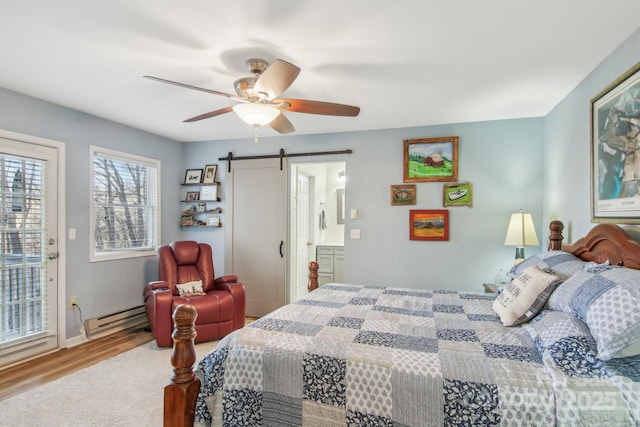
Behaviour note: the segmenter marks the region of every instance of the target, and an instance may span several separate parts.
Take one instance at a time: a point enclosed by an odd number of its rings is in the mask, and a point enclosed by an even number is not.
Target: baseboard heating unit
[[[144,305],[139,306],[113,313],[85,320],[85,325],[87,332],[90,336],[106,333],[111,333],[123,330],[134,326],[141,325],[147,322]]]

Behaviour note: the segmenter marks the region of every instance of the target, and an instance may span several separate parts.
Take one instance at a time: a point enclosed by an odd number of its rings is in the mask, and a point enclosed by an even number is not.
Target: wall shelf
[[[222,210],[219,206],[214,209],[207,205],[221,202],[221,198],[217,197],[219,182],[213,183],[186,183],[180,184],[184,187],[188,187],[184,195],[184,199],[180,200],[180,204],[190,204],[191,208],[186,210],[182,209],[180,224],[181,228],[215,229],[220,228],[222,222],[220,216]],[[200,198],[202,194],[207,198]],[[191,191],[192,187],[195,190],[201,191]],[[210,187],[217,187],[212,189]]]

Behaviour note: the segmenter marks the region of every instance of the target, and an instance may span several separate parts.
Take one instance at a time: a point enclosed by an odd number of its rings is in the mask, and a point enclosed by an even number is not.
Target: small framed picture
[[[444,184],[443,189],[443,207],[452,206],[472,206],[472,184],[467,182],[468,183],[462,183]]]
[[[201,200],[213,201],[217,201],[217,190],[218,186],[216,185],[211,186],[202,187],[201,190]]]
[[[217,216],[207,217],[206,225],[212,227],[218,227],[220,224],[220,218]]]
[[[186,200],[189,201],[195,201],[199,200],[199,198],[200,192],[194,191],[196,192],[187,192],[186,195]]]
[[[204,176],[202,180],[203,185],[204,184],[210,184],[215,183],[215,178],[217,169],[217,165],[206,165],[204,171]]]
[[[183,215],[181,218],[181,223],[180,225],[184,227],[191,226],[193,225],[193,217],[189,215]]]
[[[184,184],[198,184],[201,182],[203,171],[202,169],[187,169],[185,175]]]
[[[197,212],[205,212],[206,210],[206,203],[204,202],[199,202],[197,208]]]
[[[407,185],[391,185],[391,205],[416,205],[416,184],[409,184]]]
[[[410,240],[424,240],[445,241],[449,240],[449,210],[410,210]]]

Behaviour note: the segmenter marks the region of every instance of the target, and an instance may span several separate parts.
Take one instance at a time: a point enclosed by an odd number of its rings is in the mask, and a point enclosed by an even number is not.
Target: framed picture
[[[203,170],[201,169],[187,169],[185,175],[184,184],[199,184],[201,181]]]
[[[391,185],[391,205],[416,205],[416,184],[408,184],[406,185]]]
[[[216,216],[212,216],[207,218],[206,225],[212,227],[219,227],[220,225],[220,218]]]
[[[638,63],[591,100],[591,222],[610,222],[630,224],[640,224],[640,110],[640,63]]]
[[[410,218],[409,222],[410,234],[410,240],[424,240],[449,241],[449,210],[410,210]]]
[[[217,169],[217,165],[206,165],[204,171],[204,176],[202,180],[202,183],[206,184],[210,184],[215,183],[215,178]]]
[[[181,224],[179,224],[183,227],[192,226],[193,224],[193,217],[189,215],[182,215],[181,220]]]
[[[217,191],[218,185],[213,185],[215,186],[210,186],[202,187],[201,190],[201,198],[202,200],[213,201],[217,201]]]
[[[186,200],[189,201],[195,201],[199,200],[199,195],[200,193],[196,191],[197,192],[187,192],[186,195]]]
[[[206,211],[206,203],[204,202],[199,202],[197,208],[197,212],[199,212],[201,213]]]
[[[472,184],[468,182],[464,183],[444,184],[443,191],[443,207],[452,206],[472,206]]]
[[[414,139],[405,140],[404,145],[403,168],[403,182],[440,182],[457,181],[458,171],[458,136],[447,137]]]

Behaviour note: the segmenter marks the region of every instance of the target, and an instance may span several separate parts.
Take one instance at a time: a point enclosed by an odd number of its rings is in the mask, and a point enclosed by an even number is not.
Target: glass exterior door
[[[2,145],[0,152],[0,245],[1,252],[0,265],[1,292],[0,297],[0,365],[56,348],[58,344],[57,333],[57,271],[56,194],[55,149],[0,138]]]

